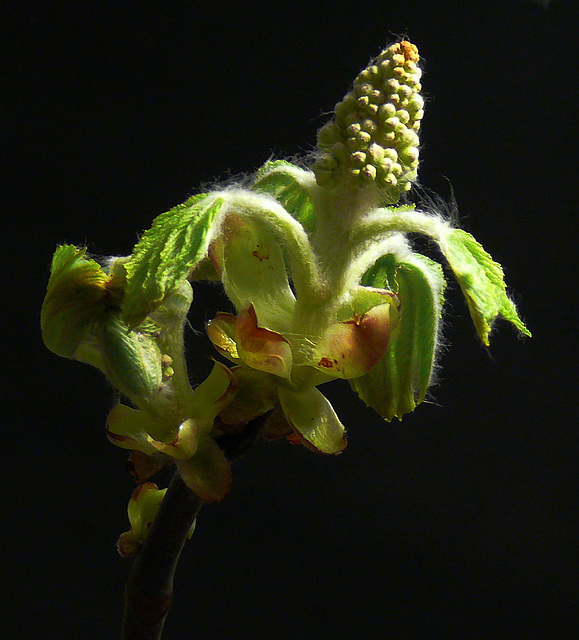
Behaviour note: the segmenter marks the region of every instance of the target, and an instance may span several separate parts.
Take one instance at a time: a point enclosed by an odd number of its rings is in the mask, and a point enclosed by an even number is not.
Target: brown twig
[[[125,588],[125,608],[121,636],[121,640],[160,640],[164,625],[171,603],[173,592],[173,580],[178,561],[187,536],[203,503],[185,484],[177,472],[173,478],[161,504],[146,541],[143,547],[134,559],[130,575]],[[262,428],[266,416],[261,416],[248,424],[242,432],[234,435],[222,436],[216,440],[230,462],[242,456],[253,444]]]
[[[166,493],[145,544],[134,560],[129,579],[125,588],[125,609],[121,636],[121,640],[158,640],[161,636],[165,620],[171,603],[173,592],[173,577],[185,541],[192,525],[202,505],[201,501],[184,483],[179,474],[175,474]]]

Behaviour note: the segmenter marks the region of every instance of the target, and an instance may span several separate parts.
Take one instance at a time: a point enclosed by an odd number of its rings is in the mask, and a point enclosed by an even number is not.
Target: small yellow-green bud
[[[157,485],[151,482],[147,482],[137,486],[132,495],[128,507],[128,515],[131,526],[130,530],[122,533],[117,542],[117,548],[120,555],[124,557],[131,557],[137,554],[143,545],[149,534],[150,527],[157,514],[167,489],[159,490]]]
[[[415,179],[418,162],[418,132],[423,114],[424,101],[419,94],[421,72],[417,65],[419,58],[417,48],[406,40],[393,45],[384,51],[358,75],[351,90],[335,108],[335,118],[318,131],[318,147],[321,152],[313,167],[317,182],[321,187],[332,188],[345,185],[357,187],[375,186],[382,191],[384,200],[388,203],[396,203],[402,193],[408,190]]]

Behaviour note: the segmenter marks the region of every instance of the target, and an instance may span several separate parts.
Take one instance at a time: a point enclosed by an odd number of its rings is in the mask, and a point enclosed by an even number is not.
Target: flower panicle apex
[[[399,200],[400,195],[409,190],[417,175],[419,152],[419,140],[418,133],[423,115],[424,101],[420,94],[421,89],[418,47],[404,39],[388,47],[357,76],[350,91],[335,107],[334,118],[318,131],[318,148],[321,153],[312,168],[319,186],[331,189],[345,183],[359,187],[375,186],[382,192],[384,202],[394,204]]]
[[[437,361],[446,276],[441,264],[415,250],[412,239],[416,233],[437,244],[446,266],[459,285],[480,341],[487,346],[496,319],[503,318],[525,335],[530,335],[507,291],[502,269],[471,234],[457,228],[440,212],[397,203],[417,177],[420,126],[423,113],[418,50],[405,39],[387,48],[358,75],[350,91],[336,107],[334,117],[318,134],[319,153],[311,170],[284,160],[268,162],[243,186],[231,185],[195,195],[156,218],[128,256],[101,263],[88,257],[85,250],[66,244],[56,250],[41,316],[44,342],[55,354],[97,366],[121,394],[107,419],[106,434],[112,443],[129,451],[134,477],[141,483],[165,466],[175,465],[184,482],[204,502],[223,500],[233,482],[223,442],[258,421],[267,440],[285,438],[322,454],[339,455],[347,445],[346,428],[319,387],[335,379],[347,380],[360,399],[386,420],[401,419],[425,400]],[[233,308],[210,319],[204,327],[218,357],[209,376],[194,389],[189,382],[183,335],[196,281],[219,281]],[[143,537],[145,529],[137,523],[125,538],[127,554]],[[160,496],[151,487],[132,508],[135,522],[136,505],[157,504]]]

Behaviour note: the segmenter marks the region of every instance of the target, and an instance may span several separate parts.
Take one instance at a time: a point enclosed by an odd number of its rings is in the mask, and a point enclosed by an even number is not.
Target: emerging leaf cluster
[[[254,418],[267,415],[263,432],[268,439],[285,437],[321,453],[338,454],[346,447],[345,428],[318,386],[337,378],[347,379],[358,396],[387,420],[403,417],[425,399],[436,362],[446,282],[442,265],[414,250],[410,237],[417,233],[435,242],[464,295],[476,332],[486,346],[494,322],[500,315],[524,334],[530,335],[507,294],[502,269],[470,234],[453,226],[442,214],[397,203],[416,177],[418,162],[418,133],[422,116],[417,49],[405,40],[385,50],[359,77],[319,136],[319,152],[309,169],[284,161],[266,162],[246,187],[230,187],[199,194],[156,218],[128,256],[109,261],[106,267],[87,257],[85,250],[68,245],[57,248],[42,313],[44,343],[58,355],[81,360],[99,368],[123,396],[106,421],[109,440],[128,450],[140,481],[167,464],[175,464],[188,486],[206,501],[223,499],[232,483],[228,462],[218,443],[221,436],[241,433]],[[185,362],[183,332],[196,281],[206,278],[220,281],[236,313],[219,313],[205,328],[220,357],[209,377],[194,390],[190,385]],[[161,501],[155,487],[141,497],[148,510]],[[135,514],[129,547],[133,548],[144,530]]]

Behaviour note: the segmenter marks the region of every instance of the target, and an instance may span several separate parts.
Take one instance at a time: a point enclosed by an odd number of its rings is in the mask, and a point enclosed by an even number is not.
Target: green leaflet
[[[135,247],[132,255],[125,265],[127,276],[127,283],[122,306],[123,317],[130,328],[134,328],[152,311],[161,304],[164,299],[191,271],[206,255],[209,230],[224,200],[207,194],[201,194],[192,197],[185,202],[158,216],[150,229],[146,231]]]
[[[279,385],[278,390],[280,402],[286,418],[291,426],[306,442],[309,447],[320,453],[329,454],[340,454],[347,444],[345,429],[327,398],[315,387],[308,388],[298,391]]]
[[[158,419],[149,412],[131,407],[118,403],[111,411],[107,417],[106,426],[107,437],[115,445],[125,449],[140,451],[149,456],[154,455],[157,451],[150,439],[161,440],[168,437],[174,437],[175,429],[167,426],[163,421]]]
[[[96,335],[105,366],[107,376],[115,387],[132,399],[150,396],[159,389],[162,379],[162,356],[155,338],[141,331],[129,331],[125,323],[117,314],[110,316],[107,320],[95,328]]]
[[[393,255],[384,256],[366,273],[362,281],[364,285],[391,289],[397,294],[401,302],[400,321],[393,335],[392,340],[382,360],[366,374],[349,382],[364,402],[386,419],[399,418],[412,411],[423,400],[430,381],[435,358],[435,351],[445,283],[442,270],[439,264],[419,254],[414,254],[399,263]]]
[[[466,299],[472,319],[478,334],[484,344],[489,345],[488,337],[493,323],[499,315],[513,324],[519,331],[528,336],[532,336],[518,315],[515,305],[507,296],[502,267],[492,259],[479,242],[471,234],[459,229],[452,229],[439,243],[459,284]]]
[[[131,526],[130,530],[121,534],[117,542],[117,548],[121,556],[126,557],[132,557],[138,553],[148,536],[151,525],[156,516],[167,489],[159,490],[156,484],[149,482],[138,485],[133,493],[128,505],[128,515]]]
[[[295,302],[295,298],[290,287],[286,266],[280,245],[274,234],[270,232],[267,226],[257,220],[247,220],[231,215],[223,228],[224,243],[216,243],[213,259],[218,266],[226,294],[239,311],[245,310],[253,303],[260,327],[279,332],[285,330]]]
[[[258,172],[255,180],[251,188],[256,191],[266,193],[274,197],[295,219],[299,221],[309,234],[315,231],[316,222],[312,194],[310,190],[316,188],[313,173],[305,171],[286,161],[280,160],[266,163]]]
[[[128,515],[131,527],[141,540],[145,540],[148,536],[150,525],[155,518],[167,489],[159,490],[156,484],[148,482],[138,486],[131,498],[128,505]]]
[[[206,436],[200,439],[199,447],[195,454],[187,460],[176,460],[176,466],[185,484],[204,502],[222,501],[230,491],[232,483],[232,473],[225,455],[212,437]]]
[[[311,366],[330,375],[347,379],[359,378],[379,363],[386,352],[391,338],[394,334],[399,318],[399,299],[388,291],[358,287],[351,302],[338,310],[337,317],[341,321],[333,323],[323,332],[312,352]],[[346,311],[346,316],[341,315]]]
[[[43,339],[47,347],[58,355],[69,358],[74,358],[78,348],[93,324],[106,316],[109,304],[107,284],[110,278],[97,262],[85,257],[86,249],[80,249],[71,245],[64,245],[57,248],[53,256],[51,273],[41,313],[41,324]]]

